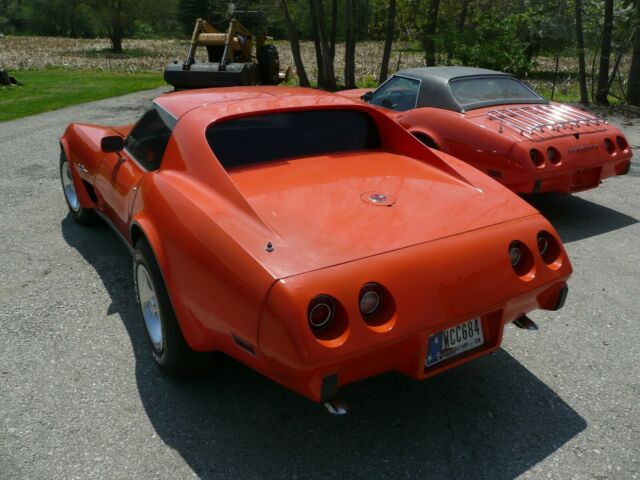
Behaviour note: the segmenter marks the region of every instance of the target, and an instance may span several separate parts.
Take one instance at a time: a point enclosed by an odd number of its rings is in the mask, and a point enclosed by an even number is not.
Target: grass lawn
[[[83,70],[44,69],[40,70],[10,71],[9,74],[25,85],[16,87],[0,87],[0,122],[58,109],[73,105],[158,87],[164,84],[162,73],[157,72],[147,73],[130,73]]]

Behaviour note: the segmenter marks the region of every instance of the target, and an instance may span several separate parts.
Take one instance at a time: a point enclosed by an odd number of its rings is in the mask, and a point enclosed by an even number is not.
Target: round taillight
[[[547,252],[549,248],[549,238],[547,234],[545,233],[540,233],[537,238],[538,249],[541,256],[544,257]]]
[[[539,254],[547,266],[552,269],[558,269],[562,264],[562,251],[559,243],[548,231],[540,231],[537,236],[537,242]]]
[[[383,290],[377,283],[367,283],[361,289],[359,297],[359,306],[362,314],[366,319],[376,314],[379,310],[382,304],[383,296]]]
[[[513,268],[517,268],[522,258],[522,250],[520,246],[519,242],[513,242],[509,248],[509,256],[511,264]]]
[[[524,281],[529,281],[535,277],[535,261],[533,255],[527,246],[522,242],[515,240],[510,243],[508,252],[511,265],[515,273]]]
[[[547,150],[547,157],[552,164],[556,164],[560,163],[561,158],[560,153],[557,149],[553,147],[549,147]]]
[[[621,136],[617,136],[616,138],[616,142],[620,150],[624,151],[625,150],[628,148],[628,144],[625,138]]]
[[[542,153],[538,150],[534,149],[530,149],[530,156],[531,160],[537,167],[541,167],[544,163],[544,157]]]
[[[318,295],[310,301],[308,309],[308,322],[310,327],[313,332],[318,332],[327,328],[331,323],[335,314],[335,302],[329,295]]]
[[[615,152],[615,148],[614,144],[609,138],[605,138],[604,143],[605,148],[606,150],[609,154],[613,154]]]

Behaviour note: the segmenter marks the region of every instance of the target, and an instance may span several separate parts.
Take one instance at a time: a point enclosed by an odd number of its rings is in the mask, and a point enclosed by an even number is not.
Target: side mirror
[[[124,138],[118,135],[112,136],[106,136],[101,139],[101,150],[106,153],[116,153],[122,151],[124,148]]]
[[[365,101],[365,102],[369,102],[372,98],[373,97],[373,93],[374,92],[371,91],[367,92],[363,95],[362,95],[361,99]]]

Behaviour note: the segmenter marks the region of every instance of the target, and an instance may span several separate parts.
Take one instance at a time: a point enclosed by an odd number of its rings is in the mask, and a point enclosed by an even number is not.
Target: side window
[[[420,82],[417,80],[399,76],[394,76],[373,93],[370,103],[386,108],[397,111],[405,111],[416,107],[416,104]]]
[[[173,129],[176,120],[167,113],[156,106],[144,114],[126,139],[125,147],[132,156],[142,165],[148,170],[154,170],[158,169]]]

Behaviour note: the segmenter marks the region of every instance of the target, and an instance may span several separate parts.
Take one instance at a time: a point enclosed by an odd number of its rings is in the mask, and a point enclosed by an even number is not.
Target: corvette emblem
[[[382,203],[387,201],[387,196],[383,194],[379,193],[375,193],[368,196],[369,200],[375,203]]]
[[[361,195],[361,199],[366,203],[376,206],[392,206],[395,202],[395,198],[390,195],[379,192],[366,192]]]
[[[596,144],[589,144],[591,145],[586,145],[582,146],[572,147],[568,149],[568,153],[573,154],[587,153],[591,152],[598,151],[600,145]]]

